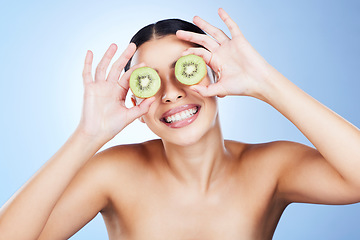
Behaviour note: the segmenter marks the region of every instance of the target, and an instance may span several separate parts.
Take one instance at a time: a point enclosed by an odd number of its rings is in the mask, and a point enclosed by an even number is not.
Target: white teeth
[[[183,119],[187,117],[186,113],[184,112],[186,111],[184,111],[180,113],[181,118]]]
[[[167,123],[171,123],[184,120],[192,116],[197,112],[198,108],[197,107],[193,107],[195,108],[185,110],[183,111],[170,116],[166,117],[166,119],[165,119]]]

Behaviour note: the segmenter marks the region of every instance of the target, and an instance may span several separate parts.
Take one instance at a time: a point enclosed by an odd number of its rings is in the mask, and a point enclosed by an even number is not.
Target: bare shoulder
[[[54,237],[54,232],[56,232],[61,239],[66,239],[83,226],[100,212],[104,213],[109,212],[114,195],[121,195],[121,199],[125,199],[139,184],[138,183],[144,179],[143,177],[146,167],[146,162],[149,161],[149,145],[155,146],[155,143],[141,143],[139,144],[132,144],[112,147],[98,153],[83,166],[68,186],[54,208],[42,234],[42,239],[48,239]],[[62,231],[56,231],[60,227]]]
[[[130,144],[128,145],[122,145],[111,147],[97,153],[84,165],[75,178],[76,182],[81,182],[81,184],[90,185],[96,184],[102,191],[104,195],[108,195],[112,191],[110,183],[114,182],[116,176],[121,175],[128,174],[136,172],[130,170],[133,169],[137,166],[141,170],[141,164],[146,158],[146,154],[144,149],[143,144]]]
[[[245,156],[250,157],[254,159],[261,159],[276,160],[287,161],[291,159],[293,160],[297,158],[301,158],[303,155],[314,154],[318,154],[318,151],[315,149],[306,145],[300,143],[289,141],[275,141],[262,143],[258,143],[252,144],[226,140],[226,146],[227,146],[240,157]]]
[[[152,140],[150,141],[141,143],[120,145],[114,146],[104,150],[98,153],[89,161],[88,165],[92,165],[98,168],[107,169],[110,171],[114,171],[118,172],[122,169],[129,170],[132,168],[136,167],[137,171],[138,171],[150,164],[154,155],[154,152],[159,152],[162,148],[162,144],[160,140]]]
[[[281,170],[286,171],[288,167],[293,167],[299,164],[301,164],[307,161],[313,161],[316,159],[323,160],[323,158],[317,149],[297,142],[289,141],[275,141],[271,142],[259,144],[255,144],[250,147],[250,152],[253,152],[253,154],[256,154],[278,166]]]
[[[300,143],[289,141],[277,141],[252,144],[233,141],[226,141],[226,146],[230,151],[238,160],[241,166],[251,166],[258,171],[263,170],[267,172],[271,172],[272,176],[276,178],[283,174],[283,172],[299,164],[307,159],[321,158],[320,153],[316,149]]]

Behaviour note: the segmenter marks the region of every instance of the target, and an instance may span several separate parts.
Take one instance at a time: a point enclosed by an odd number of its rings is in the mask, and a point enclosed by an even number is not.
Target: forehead
[[[148,66],[154,68],[158,68],[163,66],[168,64],[181,57],[182,52],[189,48],[193,46],[190,42],[183,41],[178,39],[175,35],[170,35],[157,39],[153,39],[143,44],[138,48],[133,57],[131,66],[143,62]]]

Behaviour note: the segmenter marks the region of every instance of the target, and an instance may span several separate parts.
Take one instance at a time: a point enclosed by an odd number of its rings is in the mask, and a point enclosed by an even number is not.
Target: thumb
[[[151,105],[155,100],[155,97],[151,97],[151,98],[146,99],[142,101],[139,105],[132,107],[128,110],[128,116],[132,121],[138,118],[147,113]]]

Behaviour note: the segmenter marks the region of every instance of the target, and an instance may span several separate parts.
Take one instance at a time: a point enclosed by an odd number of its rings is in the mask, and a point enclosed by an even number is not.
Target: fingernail
[[[135,43],[131,42],[130,42],[128,46],[129,47],[133,45],[135,48],[136,50],[137,48],[137,47]]]
[[[183,52],[182,51],[182,56],[188,55],[189,51],[187,50]]]
[[[155,101],[155,96],[151,97],[146,100],[148,101],[150,105]]]
[[[198,88],[197,90],[195,86],[190,86],[190,89],[198,93],[199,93]]]

